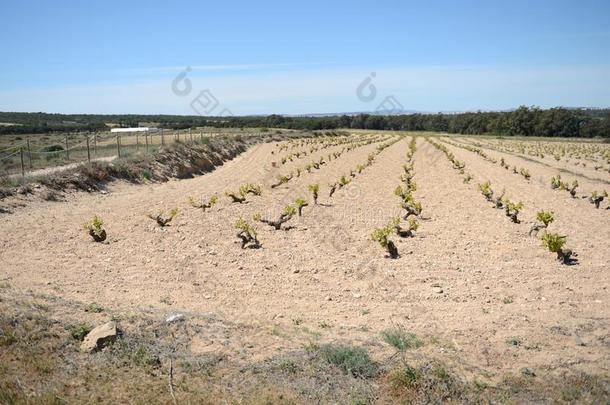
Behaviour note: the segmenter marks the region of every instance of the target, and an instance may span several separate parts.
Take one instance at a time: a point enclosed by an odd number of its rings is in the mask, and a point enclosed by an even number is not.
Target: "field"
[[[43,201],[31,195],[13,197],[12,214],[0,214],[0,403],[22,400],[111,401],[103,392],[112,388],[114,399],[177,403],[201,400],[212,402],[317,402],[321,403],[470,402],[606,403],[610,398],[610,205],[610,144],[542,139],[536,140],[363,130],[339,137],[308,137],[257,144],[207,175],[161,183],[112,182],[104,193],[66,192],[63,202]],[[94,354],[80,353],[72,332],[77,325],[95,326],[114,319],[124,333],[113,346]],[[108,237],[102,244],[94,242],[82,225],[98,214]],[[160,213],[163,220],[174,207],[178,212],[165,227],[149,217]],[[38,344],[20,346],[9,338],[9,330]],[[183,320],[167,324],[166,317],[182,313]],[[553,213],[546,227],[538,212]],[[310,185],[320,186],[316,204]],[[39,365],[41,354],[48,357],[48,364]],[[297,210],[300,197],[308,204]],[[218,202],[204,206],[215,195]]]

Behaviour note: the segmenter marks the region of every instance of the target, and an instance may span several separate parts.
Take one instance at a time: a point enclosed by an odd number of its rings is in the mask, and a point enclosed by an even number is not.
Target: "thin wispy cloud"
[[[273,69],[292,68],[318,66],[329,66],[335,64],[332,62],[307,62],[303,63],[270,63],[248,64],[216,64],[194,65],[172,66],[145,67],[139,68],[126,69],[123,71],[134,73],[175,73],[180,72],[186,69],[193,72],[222,72],[245,71],[252,71]]]

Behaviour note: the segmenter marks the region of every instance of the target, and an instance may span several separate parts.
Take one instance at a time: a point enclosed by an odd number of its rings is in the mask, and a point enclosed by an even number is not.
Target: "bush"
[[[202,209],[204,211],[211,208],[212,207],[218,202],[218,196],[216,195],[212,195],[214,196],[211,196],[207,203],[202,201],[200,202],[196,202],[193,197],[189,197],[189,202],[193,207]]]
[[[393,242],[389,238],[394,228],[392,224],[384,227],[375,229],[371,236],[373,241],[379,242],[380,246],[387,250],[390,257],[394,259],[399,257],[397,248]]]
[[[512,202],[508,199],[505,199],[504,201],[506,216],[508,216],[515,223],[519,223],[518,217],[517,216],[520,211],[523,207],[523,203],[521,202],[516,203]]]
[[[105,229],[103,229],[103,222],[101,218],[94,214],[94,217],[88,222],[84,224],[84,229],[88,231],[90,236],[97,242],[102,242],[106,240],[107,236]]]
[[[421,346],[421,342],[414,333],[406,331],[403,326],[395,326],[386,329],[380,333],[384,341],[396,349],[397,351],[402,352],[406,351],[408,349],[416,348]]]
[[[554,214],[551,210],[550,212],[544,211],[539,211],[536,216],[536,219],[541,222],[544,226],[544,227],[548,227],[548,225],[554,221]]]
[[[308,206],[308,203],[302,198],[298,198],[295,200],[295,204],[298,211],[298,215],[301,216],[302,216],[302,211],[303,207]]]
[[[84,324],[79,324],[70,328],[70,333],[71,335],[74,339],[82,341],[89,332],[93,329],[90,325]]]
[[[563,247],[566,242],[566,236],[562,236],[556,233],[545,233],[541,238],[543,246],[547,248],[549,251],[557,254],[557,260],[561,261],[562,263],[566,264],[570,263],[572,254],[572,250],[564,250]]]
[[[260,243],[257,238],[257,234],[255,229],[242,218],[240,217],[235,224],[235,228],[239,230],[236,236],[241,240],[241,248],[243,249],[247,247],[248,245],[252,248],[256,248],[260,247]]]
[[[319,184],[315,183],[313,184],[309,184],[308,186],[308,190],[312,193],[313,201],[314,199],[314,204],[317,204],[318,195],[319,191]]]
[[[371,360],[367,350],[365,348],[348,345],[334,344],[327,344],[319,347],[319,353],[327,362],[336,366],[346,373],[357,377],[368,378],[376,376],[377,372],[377,365]]]
[[[492,200],[493,195],[493,191],[491,188],[491,181],[487,181],[483,183],[478,185],[478,188],[481,193],[486,199],[486,200],[491,202]]]
[[[176,216],[178,212],[178,208],[173,208],[167,214],[167,216],[163,216],[163,212],[161,212],[156,215],[149,214],[148,216],[152,219],[156,221],[156,222],[159,226],[164,227],[168,225]]]

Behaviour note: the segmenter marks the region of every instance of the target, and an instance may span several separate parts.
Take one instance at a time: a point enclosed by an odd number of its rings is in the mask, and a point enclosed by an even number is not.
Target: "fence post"
[[[139,152],[139,135],[140,134],[136,133],[136,152]]]
[[[65,136],[66,153],[66,159],[69,161],[70,158],[69,153],[68,139],[68,135]]]
[[[28,154],[29,160],[29,164],[31,170],[33,167],[32,160],[32,156],[31,152],[30,141],[28,137],[27,142]]]
[[[176,132],[177,136],[177,142],[180,142],[180,133],[179,131],[181,130],[179,130]],[[174,139],[174,144],[176,141],[176,136]]]
[[[94,135],[94,154],[97,158],[97,132],[95,132]]]
[[[24,154],[23,145],[20,149],[20,155],[21,167],[22,177],[25,177],[25,173],[24,158]]]
[[[146,153],[148,153],[149,149],[148,133],[146,133],[145,136],[146,149]],[[152,138],[152,133],[151,136]]]
[[[191,128],[189,128],[189,132],[188,132],[190,139],[191,143],[193,140],[193,138]]]
[[[118,133],[116,137],[117,150],[118,158],[122,157],[121,156],[120,143],[120,137]]]
[[[163,146],[165,145],[164,138],[164,131],[162,127],[161,132],[161,145]]]
[[[88,135],[86,135],[87,154],[87,159],[90,164],[91,161],[90,150],[90,146],[89,139]]]

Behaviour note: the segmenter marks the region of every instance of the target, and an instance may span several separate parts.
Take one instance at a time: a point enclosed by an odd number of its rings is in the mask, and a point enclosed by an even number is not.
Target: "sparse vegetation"
[[[303,207],[308,206],[308,203],[302,198],[297,198],[295,201],[295,205],[297,209],[299,218],[301,215],[302,217],[302,211]]]
[[[371,359],[366,348],[349,345],[337,344],[326,344],[317,348],[317,352],[329,363],[338,367],[344,372],[352,375],[356,377],[368,378],[373,377],[377,374],[378,367]]]
[[[371,236],[373,241],[378,242],[382,248],[386,249],[389,255],[389,257],[395,259],[399,257],[398,251],[395,245],[389,238],[395,228],[392,224],[379,228],[375,229]]]
[[[534,235],[538,235],[541,230],[548,228],[548,225],[554,221],[554,213],[551,211],[538,211],[536,217],[538,223],[535,223],[531,228],[529,232],[530,236]]]
[[[197,202],[193,197],[189,197],[189,201],[190,205],[196,208],[203,209],[201,210],[205,211],[216,205],[219,199],[217,195],[214,195],[209,198],[207,202],[201,201],[202,202]]]
[[[246,221],[242,218],[239,218],[235,224],[235,228],[239,231],[236,236],[241,240],[241,248],[243,249],[247,247],[253,248],[257,248],[261,247],[261,245],[257,238],[257,234],[255,229]]]
[[[309,184],[308,186],[308,190],[312,193],[312,197],[315,205],[317,205],[318,201],[319,185],[320,184],[315,183],[313,184]]]
[[[164,215],[162,211],[156,215],[149,214],[148,216],[152,219],[156,221],[156,222],[159,226],[164,227],[168,226],[172,220],[176,217],[178,213],[178,209],[177,208],[173,208]]]
[[[102,242],[106,240],[107,236],[106,230],[103,227],[103,222],[101,218],[95,215],[90,221],[84,224],[84,229],[88,231],[89,235],[92,237],[95,242]]]
[[[595,205],[595,207],[599,209],[601,203],[604,199],[604,198],[608,197],[608,193],[605,191],[601,193],[596,192],[598,191],[593,191],[590,196],[589,199],[590,202]]]
[[[542,237],[543,246],[547,248],[551,252],[556,253],[558,260],[565,264],[569,264],[572,260],[573,252],[570,250],[562,249],[566,242],[566,236],[561,236],[556,233],[545,233]]]
[[[507,216],[515,223],[519,223],[518,215],[521,210],[522,210],[524,206],[522,202],[515,203],[506,198],[504,201],[505,210],[506,216]]]
[[[381,332],[381,336],[385,342],[393,347],[399,352],[404,352],[407,350],[419,347],[422,343],[413,332],[408,332],[403,326],[399,325],[388,328]]]

